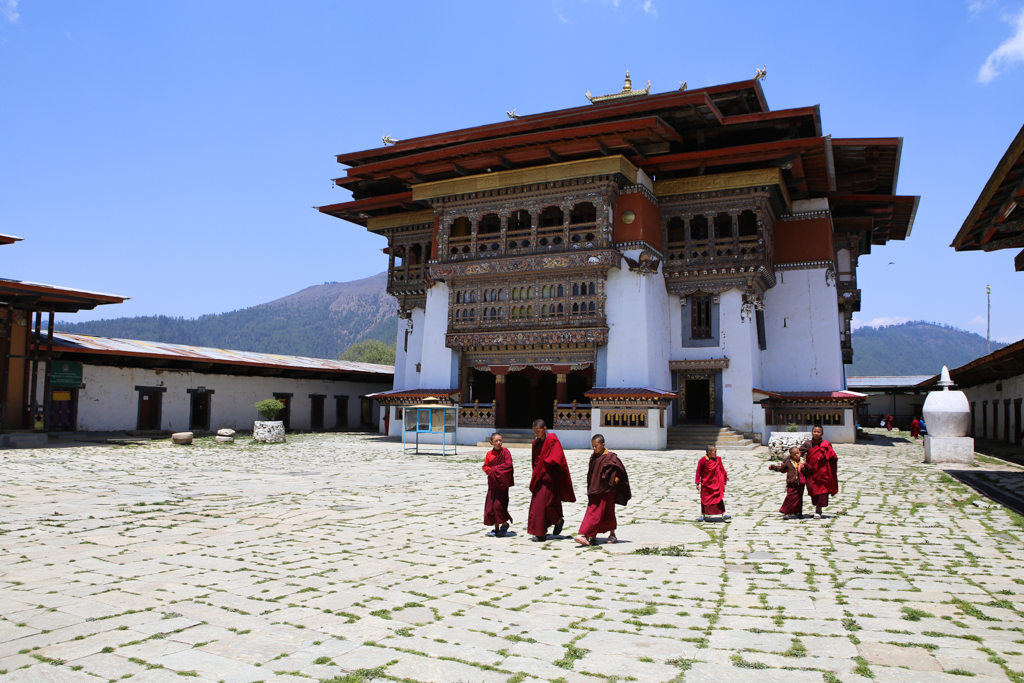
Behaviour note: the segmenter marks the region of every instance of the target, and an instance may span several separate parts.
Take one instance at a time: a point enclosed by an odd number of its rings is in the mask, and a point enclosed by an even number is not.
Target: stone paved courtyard
[[[483,448],[464,448],[456,457],[402,456],[400,444],[364,434],[291,436],[287,445],[101,446],[0,452],[0,682],[17,681],[209,681],[411,680],[424,682],[613,681],[928,681],[1024,681],[1024,520],[973,495],[935,466],[922,464],[921,446],[883,435],[872,445],[839,446],[841,492],[825,520],[782,521],[777,512],[785,489],[782,475],[766,471],[766,452],[724,452],[732,524],[695,524],[697,497],[692,483],[698,452],[619,452],[630,472],[634,501],[619,513],[621,544],[579,550],[568,535],[582,519],[583,504],[568,505],[566,538],[534,544],[525,533],[530,453],[514,449],[518,485],[510,495],[517,537],[487,538],[481,520],[486,481],[480,469]],[[578,496],[583,500],[587,452],[568,453]],[[973,471],[1019,478],[1021,469],[988,461]]]

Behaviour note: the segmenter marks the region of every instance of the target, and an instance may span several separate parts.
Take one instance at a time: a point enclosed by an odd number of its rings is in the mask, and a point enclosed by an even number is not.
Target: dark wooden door
[[[710,418],[710,379],[687,379],[685,387],[686,405],[686,421],[707,422]]]
[[[206,393],[195,393],[191,395],[191,420],[190,429],[200,431],[208,431],[210,427],[210,395]]]
[[[1020,446],[1022,441],[1022,437],[1024,437],[1024,427],[1022,427],[1022,400],[1017,398],[1014,402],[1014,421],[1016,433],[1013,440],[1016,445]]]
[[[340,430],[347,429],[349,425],[348,408],[348,397],[336,397],[336,429]]]
[[[372,403],[371,399],[363,398],[361,401],[361,426],[365,428],[372,427]]]
[[[145,391],[139,391],[139,398],[138,423],[138,430],[147,431],[158,430],[159,408],[158,403],[160,396],[159,392]]]
[[[51,400],[51,406],[50,427],[54,430],[68,430],[72,429],[72,415],[73,411],[72,407],[74,398],[73,393],[74,389],[61,389],[52,389]]]
[[[278,414],[278,420],[282,421],[285,430],[290,430],[290,418],[291,396],[286,396],[276,395],[273,397],[284,405],[284,409]]]
[[[324,396],[313,396],[311,399],[311,418],[310,422],[312,431],[319,432],[324,430]]]

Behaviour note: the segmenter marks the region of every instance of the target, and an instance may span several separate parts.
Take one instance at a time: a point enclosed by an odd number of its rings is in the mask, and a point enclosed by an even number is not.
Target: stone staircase
[[[714,445],[720,450],[730,449],[747,450],[754,450],[759,444],[728,428],[708,425],[683,425],[668,428],[668,438],[667,449],[672,450],[695,450],[704,451],[707,445]]]
[[[504,447],[511,449],[516,448],[531,448],[534,437],[532,429],[518,429],[506,428],[498,431],[502,434]],[[490,448],[491,444],[487,441],[482,441],[477,443],[477,447],[483,447]]]

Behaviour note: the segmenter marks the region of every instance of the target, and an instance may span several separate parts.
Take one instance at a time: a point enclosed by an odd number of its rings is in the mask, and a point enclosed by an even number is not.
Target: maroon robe
[[[512,456],[509,450],[503,447],[499,453],[492,450],[487,452],[483,469],[488,477],[488,490],[485,503],[484,518],[484,524],[492,526],[505,524],[512,522],[512,518],[508,511],[509,488],[514,485]]]
[[[805,486],[805,478],[803,474],[804,463],[802,461],[799,466],[794,463],[791,456],[786,456],[780,465],[769,465],[769,469],[785,473],[787,478],[786,496],[779,512],[786,515],[798,515],[802,517],[803,507],[803,498]]]
[[[556,524],[563,519],[562,502],[572,502],[576,500],[568,467],[563,450],[557,436],[549,432],[544,440],[535,439],[533,443],[533,472],[530,485],[532,496],[529,513],[527,530],[532,536],[544,537],[547,533],[547,528]]]
[[[920,421],[916,418],[912,421],[910,430],[911,436],[915,439],[919,437],[920,429]]]
[[[806,454],[805,478],[807,490],[811,497],[812,504],[818,507],[827,507],[830,495],[835,496],[838,492],[837,465],[837,455],[829,442],[823,439],[816,444],[811,440],[806,441],[800,450]]]
[[[885,427],[890,432],[893,428],[893,417],[890,415],[886,415],[884,418]]]
[[[614,531],[617,527],[615,504],[626,505],[631,497],[631,493],[625,468],[616,454],[606,449],[602,454],[592,454],[589,465],[587,481],[588,487],[588,506],[579,531],[580,535],[590,538],[599,533]]]
[[[703,456],[698,463],[696,474],[696,483],[701,485],[700,493],[701,499],[702,515],[724,514],[725,510],[724,501],[724,492],[728,477],[721,456],[713,459]]]

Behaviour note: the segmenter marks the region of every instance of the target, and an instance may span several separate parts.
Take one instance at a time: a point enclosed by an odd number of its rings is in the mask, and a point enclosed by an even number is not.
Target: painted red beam
[[[703,164],[707,166],[717,166],[773,159],[793,153],[797,153],[824,148],[824,138],[804,138],[796,140],[788,140],[770,143],[764,143],[719,149],[714,149],[659,156],[644,165],[644,170],[650,172],[696,168]]]
[[[505,154],[506,150],[514,150],[518,148],[540,146],[557,146],[563,142],[615,136],[627,137],[638,135],[656,136],[662,139],[683,143],[683,137],[659,117],[608,122],[573,128],[565,128],[505,137],[428,151],[355,167],[348,171],[348,175],[366,178],[383,175],[389,171],[396,173],[413,168],[424,174],[430,173],[429,164],[445,160],[460,159],[482,154],[504,154],[512,161],[511,153]]]
[[[404,192],[329,205],[316,207],[319,212],[347,219],[351,216],[357,216],[361,213],[399,207],[405,202],[412,202],[412,191]]]

